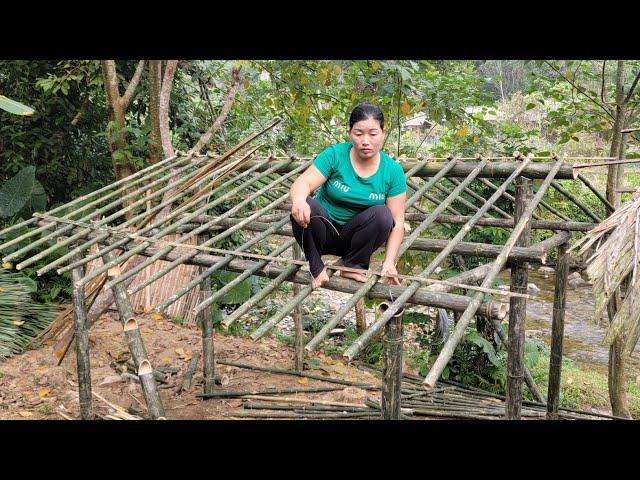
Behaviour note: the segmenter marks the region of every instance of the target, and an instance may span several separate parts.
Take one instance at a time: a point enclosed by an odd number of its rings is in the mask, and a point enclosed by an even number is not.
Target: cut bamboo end
[[[138,370],[138,376],[153,374],[153,369],[149,361],[145,359],[141,362],[139,367]]]
[[[383,302],[378,306],[377,311],[378,316],[383,314],[390,306],[387,302]],[[404,312],[404,307],[402,307],[394,314],[392,318],[398,318],[403,316]]]
[[[135,318],[131,317],[133,318],[130,318],[125,321],[123,329],[125,332],[137,329],[139,328],[138,324]]]

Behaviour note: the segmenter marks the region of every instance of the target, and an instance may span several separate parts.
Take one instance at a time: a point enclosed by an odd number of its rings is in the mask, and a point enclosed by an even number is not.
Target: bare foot
[[[312,283],[312,289],[316,289],[322,286],[329,280],[329,275],[328,277],[326,266],[320,273],[317,277],[313,278]]]
[[[367,277],[365,274],[361,273],[352,272],[344,271],[340,271],[340,275],[345,278],[350,278],[355,280],[359,282],[365,283],[367,281]]]

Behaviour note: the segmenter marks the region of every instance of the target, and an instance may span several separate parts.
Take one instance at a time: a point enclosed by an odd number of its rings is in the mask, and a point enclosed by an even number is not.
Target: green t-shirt
[[[328,212],[332,220],[341,225],[345,224],[355,215],[372,206],[385,204],[387,198],[396,196],[407,191],[403,168],[394,160],[385,153],[380,152],[380,163],[377,172],[366,178],[360,177],[355,171],[351,163],[350,156],[351,142],[332,145],[322,151],[315,159],[313,164],[328,180],[319,188],[315,198]]]

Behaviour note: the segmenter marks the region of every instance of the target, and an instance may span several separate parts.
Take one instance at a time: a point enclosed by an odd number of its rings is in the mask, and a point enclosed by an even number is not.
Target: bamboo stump
[[[82,420],[88,420],[93,419],[90,366],[90,361],[88,341],[88,332],[87,311],[84,286],[76,287],[75,283],[79,281],[84,274],[84,266],[80,266],[72,270],[72,278],[74,285],[72,294],[76,343],[78,385],[79,395],[80,412]],[[73,262],[81,259],[80,253],[73,258]]]
[[[389,320],[385,325],[382,339],[383,343],[383,370],[382,393],[382,400],[381,404],[383,419],[388,420],[400,420],[401,396],[402,364],[403,336],[403,325],[402,321],[403,317],[404,309],[402,309]]]
[[[215,363],[214,352],[213,329],[213,318],[210,306],[201,311],[202,326],[203,358],[204,393],[208,394],[213,393],[215,385]],[[203,301],[211,296],[211,279],[208,275],[200,284]],[[209,235],[204,234],[200,238],[200,243],[204,243],[209,239]],[[200,269],[201,273],[208,268],[203,266]]]
[[[526,310],[526,298],[511,297],[510,302],[507,365],[507,386],[505,407],[506,419],[521,419],[522,387],[524,376],[524,353]],[[514,221],[519,221],[531,201],[532,195],[532,181],[524,176],[515,180],[515,192]],[[528,262],[513,262],[511,268],[511,292],[526,293],[528,284]],[[523,230],[516,244],[521,247],[529,247],[531,242],[530,233],[531,229],[528,223]]]
[[[561,369],[565,311],[566,301],[566,292],[570,257],[567,253],[567,247],[565,243],[558,248],[558,257],[555,275],[554,300],[552,324],[552,337],[550,353],[547,410],[547,419],[558,419],[558,412],[560,392]]]
[[[118,283],[112,287],[113,294],[120,317],[127,343],[136,367],[151,419],[157,419],[165,416],[164,410],[153,374],[153,368],[149,360],[130,299],[127,290],[123,283]],[[109,251],[102,257],[105,264],[117,259],[113,251]],[[108,277],[116,276],[120,273],[118,268],[108,270]]]
[[[304,368],[304,336],[302,314],[302,307],[301,303],[298,303],[295,308],[292,315],[295,331],[295,338],[294,342],[295,346],[294,359],[294,371],[302,372]],[[296,242],[293,246],[293,260],[302,260],[302,254],[299,246]],[[292,293],[295,298],[300,293],[301,287],[298,283],[294,283]]]

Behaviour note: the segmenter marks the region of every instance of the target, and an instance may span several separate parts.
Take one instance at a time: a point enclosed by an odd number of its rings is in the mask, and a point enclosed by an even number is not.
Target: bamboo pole
[[[509,176],[515,170],[519,167],[520,163],[517,161],[513,161],[513,157],[506,157],[510,161],[504,161],[505,157],[500,157],[494,161],[495,157],[486,157],[489,161],[477,176],[481,178],[504,178]],[[532,179],[544,179],[554,167],[554,162],[534,163],[532,162],[522,174],[522,175]],[[477,157],[471,158],[458,158],[459,162],[454,169],[450,172],[449,177],[467,177],[475,168],[478,164]],[[431,177],[439,172],[442,168],[442,162],[435,162],[431,161],[414,173],[414,176],[423,177]],[[556,175],[556,179],[575,179],[574,173],[571,165],[567,164],[562,166]],[[405,171],[410,169],[416,165],[408,161],[400,164]],[[295,164],[280,169],[279,172],[285,172],[295,167]],[[532,160],[540,157],[528,157]],[[302,157],[300,160],[305,161]]]
[[[192,288],[196,286],[202,280],[227,264],[236,257],[233,255],[228,255],[221,261],[207,269],[204,269],[198,277],[185,285],[181,289],[155,308],[158,312],[162,312]],[[281,219],[273,225],[250,240],[236,248],[237,251],[245,251],[251,246],[264,239],[269,235],[273,233],[284,224],[289,222],[289,218],[286,217]]]
[[[489,187],[495,191],[499,188],[498,187],[490,181],[487,179],[483,178],[479,178],[478,181],[483,184]],[[506,199],[513,204],[515,202],[515,198],[510,194],[506,191],[501,195],[501,196]],[[541,216],[534,212],[532,216],[532,218],[536,219],[537,220],[541,220]]]
[[[189,248],[191,251],[182,255],[177,259],[170,263],[148,278],[142,283],[133,288],[132,291],[134,293],[144,288],[154,282],[168,273],[177,266],[183,264],[205,247],[209,245],[214,244],[228,237],[236,231],[254,220],[265,211],[270,210],[273,206],[283,202],[289,195],[285,193],[283,196],[257,211],[233,227],[222,232],[205,242],[197,248]],[[207,231],[212,226],[208,224],[207,228],[203,228],[198,232],[198,228],[183,236],[182,239],[195,234]],[[224,213],[221,217],[223,218],[228,213]],[[174,248],[171,245],[165,248]]]
[[[514,229],[501,254],[495,261],[491,270],[483,281],[482,286],[487,286],[491,284],[506,262],[509,251],[513,248],[516,242],[529,221],[530,221],[533,211],[538,205],[552,181],[560,170],[562,166],[564,159],[560,157],[556,162],[531,202],[526,208]],[[452,334],[443,347],[436,361],[424,381],[425,387],[432,388],[453,354],[455,348],[462,339],[464,331],[477,312],[477,308],[481,299],[481,294],[475,293],[472,301],[459,320]],[[526,170],[520,173],[525,175]]]
[[[211,208],[223,202],[225,198],[220,198],[199,208],[189,215],[164,228],[154,235],[152,238],[159,239],[168,234],[172,233],[181,225],[188,222],[189,219],[197,215],[204,213]],[[151,258],[132,269],[114,279],[113,283],[119,283],[136,274],[147,266],[154,262],[158,258]],[[184,241],[214,225],[214,220],[184,235],[178,239],[178,242]],[[226,212],[221,216],[226,217],[231,215],[240,209],[258,196],[254,193],[245,200]],[[132,256],[143,250],[149,246],[149,242],[143,242],[138,245],[123,255],[123,260]],[[84,277],[82,281],[85,283],[91,280],[92,276],[96,276],[114,266],[105,264],[91,273],[90,275]],[[162,251],[170,252],[172,247],[165,247]],[[269,173],[272,170],[278,168],[275,166],[265,172]],[[240,186],[233,190],[240,190]],[[303,166],[297,168],[303,168]],[[296,172],[297,170],[291,171]]]
[[[499,198],[500,192],[506,190],[507,187],[527,165],[531,159],[526,159],[520,164],[520,169],[516,169],[504,183],[468,222],[444,248],[420,275],[420,277],[426,278],[433,273],[438,266],[468,232],[477,220],[483,216],[491,205]],[[414,281],[390,306],[368,329],[363,335],[359,336],[343,355],[347,360],[352,360],[377,333],[403,305],[407,300],[420,286],[420,282]],[[463,182],[454,189],[445,202],[435,209],[431,216],[424,220],[405,241],[399,250],[399,254],[404,252],[403,246],[414,243],[422,228],[432,222],[435,217],[439,214],[446,202],[450,202],[465,187],[475,178],[486,163],[486,159],[481,161],[478,165]],[[488,287],[483,283],[482,288]]]
[[[145,398],[151,418],[156,419],[160,417],[165,417],[164,408],[161,401],[153,375],[153,369],[148,359],[148,355],[144,345],[130,300],[125,287],[121,284],[113,286],[112,290],[129,349],[134,360]],[[108,252],[103,258],[104,264],[115,260],[115,256],[112,252]],[[74,282],[75,286],[79,282]]]
[[[82,420],[88,420],[93,419],[91,387],[90,358],[88,340],[88,328],[86,302],[84,287],[78,288],[74,286],[72,294],[75,330],[77,363],[78,383],[80,410]],[[82,277],[84,269],[81,267],[72,270],[72,279],[76,280]]]
[[[507,352],[507,383],[505,409],[506,418],[510,420],[517,420],[521,418],[522,398],[522,386],[524,375],[524,354],[526,307],[526,299],[518,298],[510,298],[508,343]],[[515,181],[515,194],[516,202],[514,206],[514,221],[519,221],[532,197],[532,181],[523,176]],[[526,293],[528,285],[528,264],[524,262],[513,262],[511,268],[510,291]],[[531,240],[530,234],[531,230],[527,223],[516,243],[520,247],[529,247]]]
[[[586,214],[594,220],[595,222],[599,223],[603,220],[600,217],[593,213],[585,206],[583,202],[574,195],[569,192],[557,182],[552,182],[552,187],[556,189],[560,193],[575,204],[577,206]]]
[[[230,391],[217,391],[210,393],[196,394],[196,396],[205,399],[228,398],[240,398],[249,395],[273,395],[307,393],[318,393],[338,391],[344,390],[345,386],[341,386],[339,387],[317,387],[275,388],[263,390]]]
[[[570,257],[568,253],[566,243],[558,248],[558,257],[555,275],[554,302],[552,324],[552,338],[550,356],[547,402],[547,418],[552,419],[557,419],[559,403],[562,360],[562,354],[564,327],[564,320],[566,301],[566,291]]]
[[[295,332],[294,349],[294,367],[296,371],[302,371],[304,368],[304,332],[303,328],[302,307],[299,302],[296,306],[292,315],[294,323]],[[300,260],[302,256],[301,250],[297,242],[293,244],[293,259]],[[300,285],[294,283],[292,293],[293,297],[299,294],[301,289]]]
[[[219,170],[215,170],[196,182],[189,181],[198,172],[192,172],[184,178],[175,182],[169,184],[163,188],[155,192],[154,196],[163,195],[162,200],[159,205],[137,215],[130,219],[120,226],[120,228],[125,228],[138,222],[138,220],[143,220],[138,226],[140,229],[137,234],[141,234],[160,226],[175,217],[182,212],[187,211],[192,203],[193,197],[188,201],[184,203],[172,213],[164,214],[171,204],[183,198],[186,194],[198,189],[206,181],[213,176],[215,176],[214,182],[220,179],[223,174]],[[127,243],[126,239],[111,245],[84,259],[85,262],[90,261],[90,258],[97,258],[103,254]],[[39,276],[50,269],[64,263],[66,257],[64,256],[49,264],[38,271]],[[87,249],[93,244],[107,239],[109,235],[106,234],[100,237],[84,243],[79,250]],[[184,185],[185,180],[191,184],[190,188],[183,189],[183,193],[179,194],[175,194],[176,188]],[[157,215],[161,215],[161,219],[157,222],[149,226],[144,226]],[[250,157],[251,153],[247,155],[234,163],[246,161]],[[221,184],[218,188],[214,189],[212,193],[220,190],[224,187]],[[102,221],[105,225],[114,215]],[[132,208],[144,198],[130,206]],[[64,271],[64,268],[58,270],[58,273]],[[199,200],[196,204],[202,203]],[[179,173],[179,171],[171,174]]]
[[[69,202],[52,209],[48,213],[52,215],[98,195],[140,176],[146,174],[145,178],[149,176],[149,172],[166,164],[177,159],[177,156],[173,156],[150,166],[131,175],[85,195],[83,195]],[[23,227],[31,225],[37,222],[37,219],[32,218],[11,226],[0,231],[0,236]],[[18,237],[13,240],[21,241],[44,231],[48,228],[43,228],[38,231],[31,231],[28,236],[24,236]],[[0,251],[7,247],[16,243],[0,244]],[[130,188],[130,184],[122,188],[122,190]]]
[[[401,396],[402,362],[403,333],[402,329],[403,325],[403,310],[392,317],[390,321],[385,324],[385,330],[382,338],[383,344],[383,374],[381,402],[382,414],[385,420],[400,420]]]
[[[117,207],[136,194],[142,192],[163,181],[165,178],[161,178],[147,184],[124,196],[118,196],[117,200],[113,201],[81,218],[80,221],[86,221],[94,218]],[[67,232],[71,228],[67,227],[55,230],[30,243],[26,246],[4,257],[2,261],[8,261],[21,256],[25,253]],[[10,241],[2,245],[2,249],[17,243],[23,240],[53,228],[56,224],[53,222],[35,229]],[[99,199],[62,216],[62,218],[69,218],[105,200]],[[128,185],[106,196],[105,198],[111,198],[111,196],[118,195],[121,191],[131,189]],[[122,216],[127,211],[134,207],[130,206],[118,211]],[[185,169],[191,168],[191,164],[182,168]],[[133,183],[138,183],[145,180],[141,179]]]
[[[486,199],[468,187],[463,190],[473,198],[479,201],[483,204],[488,200]],[[492,205],[490,208],[501,216],[506,219],[512,219],[513,216],[501,209],[495,205]],[[448,178],[448,180],[455,186],[459,185],[460,181],[455,178]]]
[[[166,216],[149,225],[137,231],[138,236],[148,232],[153,235],[158,232],[160,226],[181,215],[185,215],[184,212],[191,207],[183,205]],[[119,247],[125,247],[131,240],[129,237],[109,245],[94,254],[85,257],[83,261],[88,262],[100,257],[105,253],[113,250]],[[149,214],[154,213],[161,209],[182,198],[181,196],[175,196],[165,201],[150,210]],[[234,179],[230,179],[220,185],[209,193],[212,195],[221,191],[228,186],[232,184]],[[247,176],[255,171],[261,164],[256,165],[234,178]],[[84,244],[82,248],[88,248],[91,244],[108,238],[107,234]],[[60,275],[70,269],[76,267],[76,262],[56,270]],[[197,189],[202,183],[198,183],[188,189],[182,194],[184,195]],[[143,217],[148,219],[152,216],[141,214],[133,219],[137,220]],[[127,221],[120,228],[127,226]],[[205,177],[202,181],[203,182],[210,177]],[[64,260],[63,256],[60,260]]]
[[[610,208],[612,211],[615,210],[615,207],[609,203],[605,196],[602,195],[595,187],[582,173],[578,173],[577,178],[583,182],[601,201],[605,206]]]

